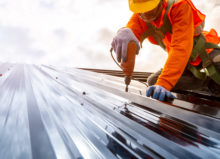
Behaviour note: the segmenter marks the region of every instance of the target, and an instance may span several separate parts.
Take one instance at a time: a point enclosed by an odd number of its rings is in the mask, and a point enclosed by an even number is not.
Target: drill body
[[[134,42],[129,42],[127,52],[127,58],[126,62],[122,61],[121,64],[122,70],[123,68],[123,72],[125,75],[125,82],[126,86],[125,91],[128,92],[128,85],[130,84],[132,75],[134,70],[135,61],[135,57],[137,52],[137,44]]]

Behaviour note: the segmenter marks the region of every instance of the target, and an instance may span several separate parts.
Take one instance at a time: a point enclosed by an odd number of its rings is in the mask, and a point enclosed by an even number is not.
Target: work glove
[[[152,85],[154,86],[149,86],[146,91],[146,96],[149,97],[151,96],[155,99],[157,99],[161,101],[164,101],[166,97],[173,99],[176,98],[175,96],[171,94],[171,92],[167,90],[163,87],[158,85]]]
[[[139,42],[138,40],[130,28],[122,28],[124,29],[120,29],[115,37],[114,37],[112,42],[111,45],[113,49],[116,54],[117,58],[117,60],[120,64],[122,58],[123,63],[124,62],[128,61],[127,60],[127,51],[128,43],[132,41],[134,41],[137,45],[137,53],[135,54],[138,54],[140,49]]]

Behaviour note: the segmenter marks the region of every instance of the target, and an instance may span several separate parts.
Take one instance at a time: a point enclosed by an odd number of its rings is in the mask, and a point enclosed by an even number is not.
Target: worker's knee
[[[152,74],[148,77],[147,82],[148,86],[151,86],[156,84],[157,80],[160,75],[162,71],[162,69],[158,71],[157,72]]]
[[[216,66],[217,70],[219,70],[220,72],[220,49],[215,49],[210,53],[210,57],[215,66]]]
[[[154,77],[153,74],[149,76],[147,80],[147,81],[148,86],[151,86],[155,84],[157,80],[158,79]]]
[[[220,49],[215,49],[210,53],[210,57],[214,63],[216,63],[220,62]]]

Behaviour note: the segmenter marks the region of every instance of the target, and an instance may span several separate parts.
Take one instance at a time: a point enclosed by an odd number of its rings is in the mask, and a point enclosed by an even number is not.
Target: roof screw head
[[[84,90],[82,94],[85,95],[86,95],[86,92]]]
[[[58,79],[58,77],[55,78]]]

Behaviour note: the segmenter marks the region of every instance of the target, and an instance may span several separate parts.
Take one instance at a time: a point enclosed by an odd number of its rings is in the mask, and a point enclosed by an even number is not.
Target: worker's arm
[[[189,4],[185,1],[181,1],[181,2],[176,4],[172,9],[170,15],[171,15],[172,31],[172,39],[169,53],[168,54],[168,58],[163,69],[163,70],[156,83],[156,85],[159,85],[167,89],[168,91],[172,89],[175,85],[181,76],[186,66],[190,56],[193,47],[193,43],[194,27],[192,10]]]

